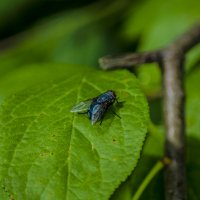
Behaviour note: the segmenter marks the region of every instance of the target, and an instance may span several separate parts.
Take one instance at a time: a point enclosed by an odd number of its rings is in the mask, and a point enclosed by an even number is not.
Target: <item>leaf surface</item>
[[[111,200],[132,200],[136,192],[141,185],[145,178],[148,174],[157,161],[161,159],[163,155],[163,149],[164,139],[163,128],[158,126],[155,126],[151,121],[148,128],[148,133],[145,142],[141,157],[135,169],[125,182],[122,183],[115,192],[112,196]],[[139,199],[142,200],[155,200],[164,199],[164,191],[163,172],[159,172],[151,181],[147,187],[145,189]]]
[[[11,196],[15,199],[67,199],[72,200],[85,199],[90,200],[97,199],[108,199],[115,189],[131,172],[137,164],[146,134],[148,121],[148,108],[146,100],[140,89],[137,81],[135,77],[127,71],[109,72],[104,72],[83,68],[83,70],[72,70],[68,72],[64,80],[59,80],[54,82],[29,89],[12,96],[3,104],[0,113],[0,164],[0,179],[3,190],[0,190],[0,196],[6,195]],[[98,95],[109,89],[115,90],[121,103],[115,105],[113,109],[120,115],[121,119],[115,116],[109,110],[105,116],[102,125],[97,124],[93,126],[86,115],[72,114],[70,111],[71,107],[78,102]]]

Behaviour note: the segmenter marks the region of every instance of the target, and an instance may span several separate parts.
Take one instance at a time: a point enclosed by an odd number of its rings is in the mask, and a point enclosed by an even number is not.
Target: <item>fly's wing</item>
[[[97,104],[95,105],[94,105],[92,110],[91,113],[91,121],[92,125],[96,123],[96,122],[101,120],[102,119],[105,112],[105,107],[101,104]]]
[[[79,112],[77,113],[82,112],[83,112],[83,113],[88,111],[89,108],[93,100],[94,99],[88,99],[90,100],[83,101],[77,104],[72,107],[71,112]]]

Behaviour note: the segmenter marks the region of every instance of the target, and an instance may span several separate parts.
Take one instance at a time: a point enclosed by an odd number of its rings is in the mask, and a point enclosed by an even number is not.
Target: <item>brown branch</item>
[[[165,177],[165,192],[166,200],[181,200],[186,199],[186,189],[185,166],[185,131],[184,108],[184,100],[183,77],[183,66],[184,58],[182,52],[175,48],[171,47],[163,53],[162,65],[163,69],[164,100],[164,116],[166,132],[165,137],[165,155],[173,160],[171,165],[166,166]]]
[[[131,53],[119,56],[106,56],[99,59],[99,63],[102,69],[106,70],[110,69],[121,68],[127,67],[125,68],[131,68],[135,65],[139,65],[144,63],[148,63],[157,62],[159,59],[160,61],[160,51],[157,51],[153,52],[135,53]]]
[[[166,132],[165,141],[165,152],[166,156],[173,160],[171,164],[166,166],[165,175],[165,195],[167,200],[186,200],[186,186],[185,163],[185,127],[184,100],[184,96],[183,77],[185,54],[194,46],[200,42],[200,24],[198,24],[190,30],[181,36],[170,45],[164,49],[156,51],[143,53],[133,53],[118,57],[114,57],[110,56],[101,58],[99,61],[102,69],[107,69],[128,68],[145,63],[153,62],[157,62],[161,67],[163,72],[164,106],[164,116]]]

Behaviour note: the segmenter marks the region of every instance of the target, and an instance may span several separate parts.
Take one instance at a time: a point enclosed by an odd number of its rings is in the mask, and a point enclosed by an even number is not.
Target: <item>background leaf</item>
[[[126,23],[124,33],[130,40],[141,35],[140,50],[146,51],[164,47],[181,34],[185,32],[189,28],[200,19],[199,12],[200,2],[197,0],[186,1],[176,0],[171,0],[164,2],[157,0],[148,0],[144,2],[142,1],[136,6],[131,7],[129,13],[129,18]]]
[[[5,102],[0,113],[1,125],[0,171],[2,187],[6,190],[9,196],[11,195],[17,199],[76,199],[108,199],[117,186],[128,176],[135,167],[138,161],[145,137],[148,121],[148,109],[146,101],[138,85],[137,79],[127,71],[113,72],[104,72],[88,69],[77,69],[71,70],[71,67],[64,80],[56,81],[54,83],[32,88],[11,97]],[[101,126],[98,124],[92,126],[87,116],[69,113],[70,109],[75,103],[97,95],[109,89],[115,89],[122,103],[115,106],[116,112],[121,116],[121,120],[114,116],[109,112],[107,113]]]
[[[200,119],[199,115],[200,111],[200,100],[199,87],[199,83],[200,71],[198,65],[196,69],[196,70],[188,76],[186,83],[187,98],[186,101],[187,101],[186,106],[186,112],[187,132],[188,136],[187,141],[187,145],[188,149],[187,154],[188,166],[187,170],[188,176],[189,185],[188,183],[188,190],[189,198],[192,199],[199,199],[200,197],[200,193],[198,187],[199,182],[200,178],[200,174],[198,169],[200,168],[199,152],[200,138],[199,127],[200,129]]]
[[[102,7],[103,3],[96,4],[85,7],[64,12],[58,14],[42,20],[38,22],[28,30],[20,35],[13,37],[10,42],[13,44],[12,48],[8,48],[0,52],[0,102],[3,101],[4,97],[19,90],[42,81],[39,77],[43,77],[43,81],[47,81],[62,76],[65,72],[65,67],[62,66],[63,63],[75,67],[75,65],[88,66],[98,66],[98,58],[102,55],[116,51],[118,44],[112,41],[114,37],[108,34],[112,26],[117,22],[112,17],[107,25],[101,24],[101,20],[111,15],[114,15],[125,7],[126,2],[122,1],[118,1],[108,5],[104,11],[100,13],[95,11]]]
[[[134,44],[137,40],[137,51],[145,51],[154,50],[165,47],[175,40],[175,39],[188,30],[195,24],[200,20],[199,10],[200,8],[200,1],[196,0],[187,1],[177,0],[169,0],[164,2],[159,0],[147,0],[145,1],[141,1],[136,4],[133,4],[127,12],[127,19],[124,24],[124,27],[121,32],[121,36],[125,41]],[[138,74],[140,78],[144,77],[147,79],[141,79],[142,85],[146,94],[152,96],[156,93],[161,93],[161,79],[159,70],[156,64],[147,64],[146,67],[139,69]],[[200,52],[200,48],[199,46],[191,50],[187,56],[187,60],[186,71],[190,70],[199,60]]]

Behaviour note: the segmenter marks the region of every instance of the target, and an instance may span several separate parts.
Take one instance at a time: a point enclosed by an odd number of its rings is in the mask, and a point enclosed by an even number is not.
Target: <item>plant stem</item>
[[[184,59],[182,53],[179,49],[169,49],[164,53],[162,66],[164,71],[163,75],[164,97],[164,110],[165,132],[165,155],[172,159],[173,159],[173,163],[166,167],[165,174],[165,196],[166,200],[181,200],[186,199],[186,186],[185,163],[185,127],[184,102],[185,104],[184,98],[183,75],[183,68]]]
[[[160,170],[163,169],[164,165],[165,164],[161,161],[158,161],[153,167],[149,173],[147,175],[137,190],[134,195],[132,199],[133,200],[138,200],[142,194],[145,189],[151,181]]]

